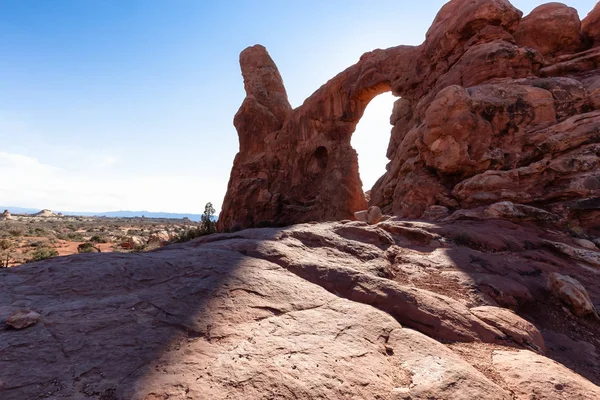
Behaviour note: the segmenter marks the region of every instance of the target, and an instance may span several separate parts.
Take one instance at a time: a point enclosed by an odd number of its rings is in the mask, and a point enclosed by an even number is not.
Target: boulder
[[[163,230],[164,231],[160,231],[150,234],[150,235],[148,239],[148,244],[150,245],[154,245],[163,246],[169,243],[172,238],[169,234],[168,232]]]
[[[127,242],[128,244],[128,248],[136,250],[141,249],[146,245],[146,243],[142,237],[138,236],[132,236],[130,237],[129,237]]]
[[[598,247],[592,241],[585,239],[577,238],[573,240],[576,245],[577,243],[577,245],[585,248],[591,250],[598,250]]]
[[[382,219],[383,215],[381,209],[377,206],[370,206],[367,212],[366,218],[366,222],[371,225],[378,223]]]
[[[581,30],[581,22],[579,18],[577,10],[560,3],[552,2],[537,7],[531,11],[531,13],[522,19],[517,30],[514,34],[517,44],[535,49],[545,56],[554,57],[566,54],[571,54],[581,50],[583,46]]]
[[[9,316],[6,322],[6,325],[14,329],[21,330],[33,325],[37,323],[40,318],[40,314],[34,311],[30,310],[25,310],[21,309],[14,312]]]
[[[575,315],[582,317],[591,316],[598,319],[598,314],[586,290],[580,282],[573,277],[556,273],[550,273],[548,276],[547,286],[551,293],[568,305]]]
[[[362,210],[354,213],[354,216],[357,221],[363,222],[367,222],[367,218],[368,210]]]

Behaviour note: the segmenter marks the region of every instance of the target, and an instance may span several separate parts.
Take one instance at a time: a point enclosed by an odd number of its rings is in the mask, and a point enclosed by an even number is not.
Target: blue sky
[[[0,205],[83,211],[102,211],[122,209],[200,213],[209,200],[219,210],[239,141],[231,120],[245,96],[237,58],[243,48],[258,43],[265,45],[281,71],[292,106],[297,106],[319,86],[354,62],[366,51],[403,44],[419,44],[444,1],[284,0],[225,1],[173,0],[0,0]],[[381,95],[370,104],[352,140],[359,154],[360,171],[367,190],[384,171],[392,95]],[[582,18],[591,10],[595,1],[570,1]],[[513,4],[526,13],[542,2],[513,0]]]

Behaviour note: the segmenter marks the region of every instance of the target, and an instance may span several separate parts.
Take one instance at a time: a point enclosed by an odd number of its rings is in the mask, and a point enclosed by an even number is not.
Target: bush
[[[81,244],[77,246],[78,253],[90,253],[99,252],[99,250],[98,249],[94,247],[93,243],[89,242],[86,242]]]
[[[107,239],[106,238],[99,235],[95,235],[90,238],[90,242],[97,243],[107,243]]]
[[[39,247],[32,253],[32,257],[30,261],[38,261],[58,256],[58,253],[56,249],[48,247]]]
[[[81,242],[85,240],[84,239],[81,233],[76,232],[72,232],[67,234],[68,239],[72,241],[77,241]]]
[[[0,250],[7,250],[11,248],[12,246],[12,242],[6,239],[2,239],[1,241],[0,239]]]
[[[195,228],[189,229],[179,233],[173,240],[173,242],[177,243],[181,243],[186,242],[201,236],[207,235],[203,229],[201,228],[203,227],[197,227],[199,228]]]

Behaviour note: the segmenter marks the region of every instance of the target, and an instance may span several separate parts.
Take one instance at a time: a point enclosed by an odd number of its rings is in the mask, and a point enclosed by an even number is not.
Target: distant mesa
[[[35,214],[34,215],[34,216],[39,217],[54,217],[58,215],[54,213],[50,210],[48,209],[44,209],[39,212]]]

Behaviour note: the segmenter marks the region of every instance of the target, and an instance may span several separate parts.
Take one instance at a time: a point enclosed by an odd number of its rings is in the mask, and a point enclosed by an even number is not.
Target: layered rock
[[[599,266],[572,257],[547,243],[573,247],[572,237],[525,222],[518,224],[500,220],[456,220],[434,223],[391,219],[372,225],[360,221],[294,225],[286,228],[255,228],[228,234],[215,234],[145,253],[124,254],[114,253],[84,254],[50,259],[0,271],[0,399],[9,400],[44,398],[156,400],[173,398],[212,399],[471,399],[502,400],[515,399],[597,399],[600,392],[600,321],[588,315],[574,316],[546,287],[546,280],[558,271],[576,279],[591,304],[600,304],[600,287],[597,283]]]
[[[600,113],[600,75],[595,68],[600,59],[598,6],[582,22],[574,9],[554,2],[537,8],[525,17],[506,0],[452,0],[439,11],[421,46],[401,46],[365,53],[358,62],[327,82],[296,109],[290,109],[280,75],[265,49],[261,45],[245,49],[240,58],[247,96],[234,120],[240,139],[240,151],[236,157],[218,226],[224,230],[256,226],[352,218],[354,212],[367,208],[358,171],[357,154],[350,145],[351,136],[370,99],[387,90],[399,97],[391,113],[392,129],[387,154],[390,161],[387,170],[371,190],[369,204],[379,206],[385,213],[414,218],[421,217],[432,206],[446,207],[451,212],[504,201],[536,206],[558,215],[562,221],[596,234],[600,229]]]

